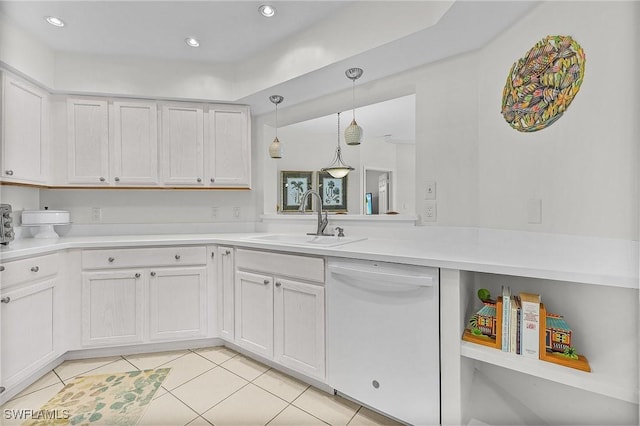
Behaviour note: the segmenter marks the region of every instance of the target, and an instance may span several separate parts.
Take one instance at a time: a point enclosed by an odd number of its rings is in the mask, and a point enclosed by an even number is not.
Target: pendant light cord
[[[355,80],[356,79],[352,80],[353,85],[352,88],[352,95],[353,119],[355,122]]]
[[[276,102],[275,107],[275,119],[276,123],[275,136],[277,139],[278,133],[278,105]]]
[[[337,155],[339,158],[339,153],[341,152],[340,143],[340,112],[338,112],[337,115],[338,115],[337,124]]]

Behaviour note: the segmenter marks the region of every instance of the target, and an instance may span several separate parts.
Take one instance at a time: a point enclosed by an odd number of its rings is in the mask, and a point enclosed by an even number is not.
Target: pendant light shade
[[[276,135],[273,141],[269,147],[269,154],[271,158],[278,159],[282,158],[283,154],[283,148],[277,136],[278,124],[278,116],[277,118],[278,105],[285,99],[279,95],[273,95],[269,97],[270,101],[275,104],[276,126]]]
[[[362,139],[363,135],[363,131],[362,127],[358,125],[355,119],[355,81],[361,77],[364,71],[360,68],[350,68],[345,71],[345,75],[352,80],[353,84],[352,92],[353,98],[353,116],[351,124],[345,129],[345,141],[347,145],[357,145],[361,144]]]
[[[341,153],[340,142],[340,113],[338,113],[338,137],[336,153],[332,162],[329,166],[321,169],[321,171],[329,173],[332,177],[337,178],[341,178],[347,175],[350,171],[355,170],[353,167],[346,165],[342,159]]]

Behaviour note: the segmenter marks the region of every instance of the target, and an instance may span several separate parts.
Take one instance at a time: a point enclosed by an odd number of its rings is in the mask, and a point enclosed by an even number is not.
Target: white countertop
[[[179,245],[222,244],[244,247],[334,257],[344,257],[420,265],[462,270],[605,285],[615,287],[638,288],[638,242],[636,241],[497,230],[464,228],[441,228],[433,231],[418,233],[417,238],[394,239],[369,237],[365,240],[334,247],[311,247],[252,240],[256,233],[184,234],[63,237],[56,240],[26,238],[17,240],[0,249],[0,258],[4,261],[69,249]]]

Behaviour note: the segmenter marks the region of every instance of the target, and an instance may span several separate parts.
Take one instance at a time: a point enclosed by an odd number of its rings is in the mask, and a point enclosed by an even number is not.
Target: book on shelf
[[[506,286],[502,286],[502,299],[503,305],[501,323],[502,321],[502,333],[501,350],[504,352],[509,352],[509,348],[510,340],[509,335],[510,325],[509,321],[510,317],[510,304],[511,298],[510,291],[510,287]]]
[[[519,347],[520,339],[518,338],[519,328],[518,317],[519,319],[519,311],[520,307],[519,296],[511,296],[510,307],[510,320],[509,337],[510,341],[509,346],[509,352],[515,354],[520,354]]]
[[[541,349],[539,344],[540,334],[540,295],[529,293],[520,293],[521,309],[521,355],[526,357],[538,359]]]

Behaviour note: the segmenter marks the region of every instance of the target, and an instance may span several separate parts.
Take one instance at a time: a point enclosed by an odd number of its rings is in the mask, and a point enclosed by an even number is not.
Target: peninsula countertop
[[[638,288],[638,241],[486,229],[474,229],[463,232],[445,230],[430,234],[428,238],[384,238],[368,237],[362,240],[341,245],[324,247],[256,239],[264,233],[163,234],[159,235],[123,235],[64,237],[56,239],[41,239],[27,238],[19,239],[0,249],[0,261],[6,261],[64,250],[76,249],[123,248],[181,245],[221,245],[330,257],[340,257],[439,267],[443,268],[593,284],[617,287]]]

